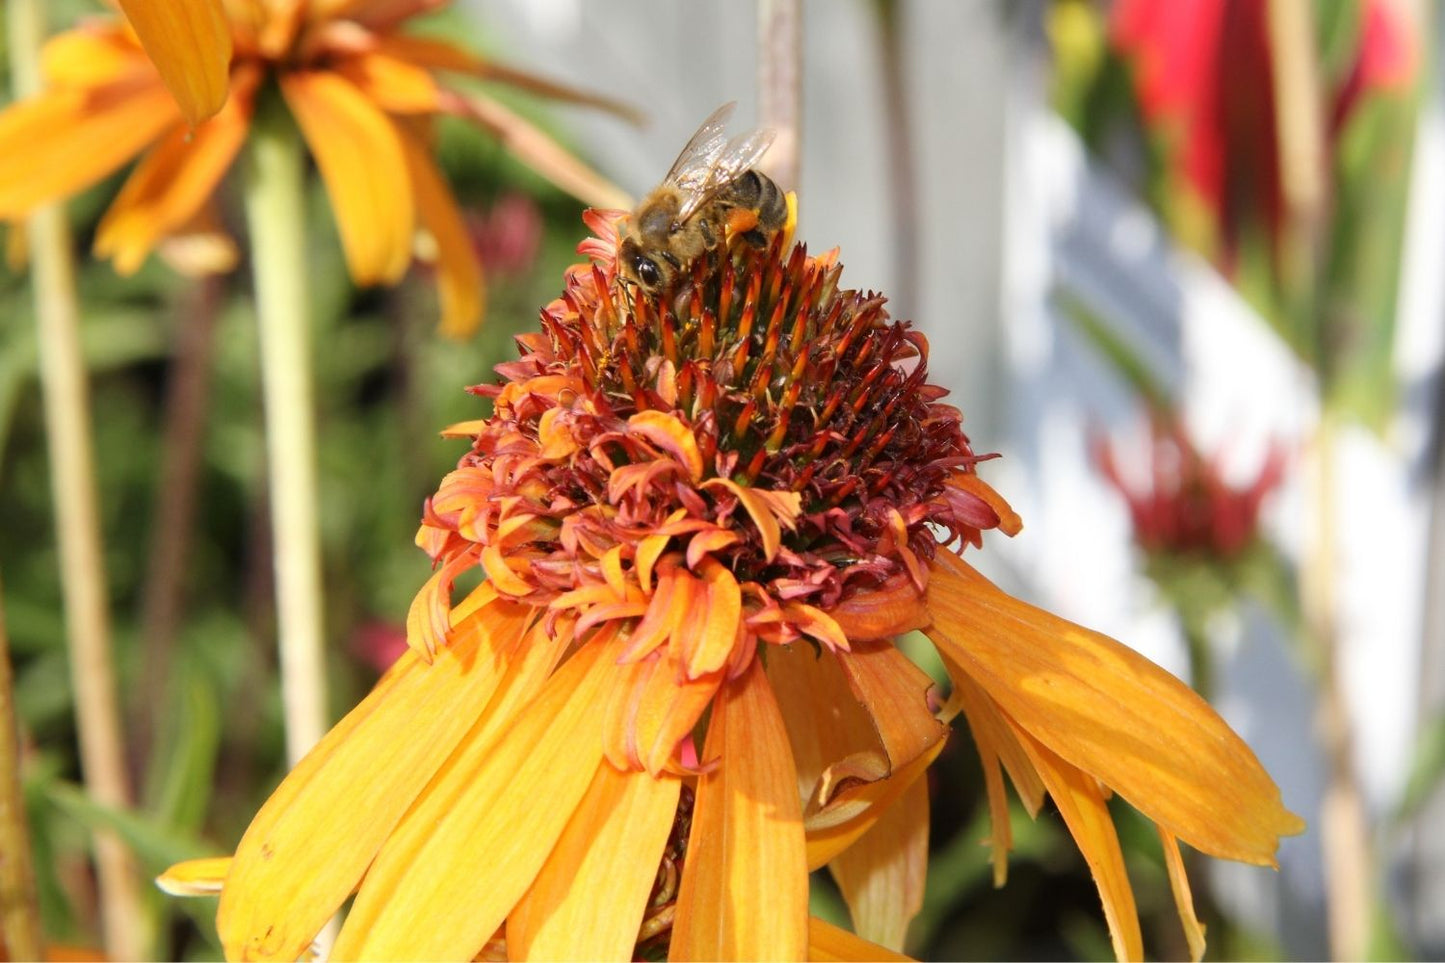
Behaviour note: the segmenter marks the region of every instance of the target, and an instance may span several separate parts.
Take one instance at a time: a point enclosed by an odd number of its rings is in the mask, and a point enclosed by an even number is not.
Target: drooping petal
[[[212,120],[198,129],[177,126],[157,144],[133,172],[100,223],[94,245],[97,256],[113,258],[116,271],[124,276],[135,272],[159,240],[192,220],[215,190],[244,143],[251,116],[250,83],[245,94],[232,97]]]
[[[441,100],[444,112],[476,123],[489,131],[527,166],[560,188],[593,207],[623,209],[632,207],[629,195],[577,159],[543,131],[497,101],[481,95],[464,95],[449,90]]]
[[[90,90],[71,88],[53,90],[11,106],[0,114],[0,219],[17,219],[42,205],[69,196],[96,183],[136,155],[170,127],[182,122],[173,98],[156,77],[123,80]]]
[[[441,310],[441,332],[449,337],[462,338],[471,334],[482,323],[485,287],[482,269],[450,188],[427,151],[411,134],[402,131],[401,141],[415,195],[417,210],[421,223],[434,242],[434,260]]]
[[[196,125],[216,114],[225,102],[228,93],[229,67],[232,50],[232,35],[220,0],[117,0],[139,39],[189,124]]]
[[[640,436],[674,457],[687,469],[690,478],[695,482],[701,481],[705,468],[705,463],[692,429],[675,415],[655,410],[645,410],[632,415],[628,420],[628,431]]]
[[[348,81],[327,71],[291,71],[281,74],[281,88],[321,172],[336,217],[349,271],[356,283],[366,285],[397,282],[410,263],[415,214],[411,180],[396,127],[390,119]]]
[[[531,885],[604,761],[597,708],[613,675],[614,646],[592,642],[581,647],[545,684],[538,695],[490,738],[464,740],[391,835],[370,868],[334,948],[333,959],[471,959],[489,939]],[[444,925],[417,925],[424,920],[446,921]]]
[[[1191,889],[1177,840],[1162,828],[1159,833],[1163,847],[1166,865],[1176,906],[1190,951],[1191,963],[1198,963],[1203,957],[1206,946],[1205,929],[1195,912]]]
[[[507,84],[540,96],[608,111],[635,123],[640,123],[645,119],[640,111],[613,98],[561,84],[531,73],[515,69],[472,54],[465,50],[440,39],[390,32],[377,35],[376,48],[392,57],[431,69],[462,73]]]
[[[909,961],[913,958],[899,954],[815,917],[810,917],[808,929],[808,959],[814,963],[843,963],[847,961]]]
[[[1020,729],[1018,734],[1086,861],[1098,887],[1116,956],[1119,961],[1143,960],[1142,939],[1134,898],[1114,824],[1098,784],[1091,775],[1069,764]]]
[[[934,620],[925,633],[1023,729],[1066,761],[1096,777],[1168,831],[1208,854],[1253,863],[1273,866],[1279,836],[1301,832],[1304,823],[1282,806],[1278,789],[1249,748],[1200,697],[1162,669],[1117,642],[1006,595],[951,553],[941,551],[932,564],[928,604]]]
[[[806,958],[808,889],[805,843],[793,761],[780,712],[761,664],[755,661],[742,676],[725,685],[714,705],[703,760],[719,759],[717,768],[700,777],[669,955],[672,960],[792,960]]]
[[[676,776],[621,771],[604,762],[528,892],[508,916],[506,935],[509,955],[516,960],[631,960],[648,899],[675,816],[681,782]]]
[[[885,809],[876,824],[830,863],[829,867],[849,907],[855,930],[861,937],[901,952],[909,924],[922,907],[928,856],[929,812],[927,780],[917,779],[907,788],[897,802]]]
[[[396,822],[477,718],[517,660],[513,658],[531,614],[527,608],[496,601],[457,626],[452,645],[440,651],[429,667],[408,650],[375,688],[303,758],[263,806],[241,840],[220,903],[217,926],[228,955],[248,959],[296,959],[349,894]]]

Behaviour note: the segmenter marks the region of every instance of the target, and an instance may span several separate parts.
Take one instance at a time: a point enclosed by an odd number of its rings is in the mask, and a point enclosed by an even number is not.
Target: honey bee
[[[618,252],[621,279],[653,294],[672,290],[699,257],[736,237],[762,249],[788,222],[788,206],[784,193],[773,181],[752,167],[770,147],[776,134],[770,129],[757,130],[727,139],[723,131],[737,103],[729,102],[708,117],[680,153],[661,185],[651,192],[631,214]]]

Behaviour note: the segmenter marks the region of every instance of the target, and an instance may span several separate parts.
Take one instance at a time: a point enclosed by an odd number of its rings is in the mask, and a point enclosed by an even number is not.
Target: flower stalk
[[[27,221],[38,332],[40,371],[58,539],[71,674],[81,760],[87,790],[98,805],[119,809],[128,806],[130,798],[115,678],[89,412],[88,388],[81,343],[70,230],[61,207],[53,205],[35,211]],[[129,852],[119,836],[105,829],[94,834],[102,928],[108,956],[119,959],[137,959],[146,956],[137,877]],[[22,98],[41,89],[39,54],[45,31],[41,0],[16,0],[6,6],[13,84]]]
[[[294,766],[326,730],[320,544],[306,274],[304,212],[304,152],[299,132],[274,89],[260,99],[248,148],[243,194],[249,229],[260,345],[271,505],[278,639],[288,761]]]
[[[20,769],[21,759],[19,734],[13,694],[14,687],[4,620],[3,595],[0,595],[0,852],[5,855],[0,860],[0,953],[5,953],[9,959],[42,959],[42,941],[35,886],[32,855],[26,822]]]

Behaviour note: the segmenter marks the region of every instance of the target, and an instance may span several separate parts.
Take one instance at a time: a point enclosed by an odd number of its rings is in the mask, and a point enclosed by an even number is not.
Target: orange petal
[[[1191,889],[1176,838],[1160,828],[1159,832],[1177,911],[1180,917],[1190,951],[1191,963],[1199,963],[1202,959],[1206,948],[1205,929],[1198,919],[1195,911]]]
[[[0,114],[0,219],[19,219],[41,205],[69,196],[92,185],[119,167],[181,119],[174,102],[157,77],[146,80],[126,80],[89,90],[71,88],[54,90],[13,105]]]
[[[1092,776],[1064,761],[1020,728],[1018,735],[1086,860],[1099,890],[1116,957],[1120,962],[1143,959],[1142,941],[1136,907],[1114,824],[1098,784]]]
[[[656,410],[645,410],[632,415],[628,420],[628,429],[674,457],[686,468],[692,481],[696,482],[702,479],[705,468],[704,460],[692,430],[676,416]]]
[[[403,131],[401,138],[421,223],[434,242],[434,260],[441,310],[441,331],[448,337],[463,338],[475,331],[482,321],[485,286],[481,267],[454,197],[443,176],[422,144],[413,136]]]
[[[731,572],[710,556],[702,564],[701,573],[706,592],[696,597],[689,628],[684,633],[684,665],[687,678],[692,679],[717,671],[727,663],[737,643],[742,611],[740,587]]]
[[[851,652],[836,657],[853,694],[866,708],[878,730],[880,739],[892,766],[903,765],[922,754],[947,736],[947,728],[935,718],[928,705],[927,693],[933,686],[933,681],[889,640],[861,640],[853,645]]]
[[[743,506],[757,528],[762,538],[765,559],[771,563],[781,546],[781,527],[765,499],[758,493],[729,479],[715,478],[705,481],[701,487],[721,487],[733,494]]]
[[[528,608],[497,602],[480,611],[459,627],[451,646],[440,651],[430,667],[408,650],[368,697],[339,722],[293,770],[263,806],[241,840],[222,897],[216,923],[228,956],[251,959],[296,959],[350,893],[390,831],[493,696],[523,638],[521,629],[531,614]]]
[[[1044,788],[1035,769],[998,706],[947,654],[940,652],[955,689],[949,699],[949,707],[959,704],[965,713],[976,742],[981,745],[987,745],[1003,764],[1031,817],[1036,817],[1044,799]]]
[[[612,645],[584,644],[545,684],[536,698],[513,714],[510,725],[498,729],[491,738],[464,740],[392,833],[368,871],[334,949],[334,959],[471,959],[496,931],[533,882],[604,761],[596,709],[615,673]]]
[[[807,948],[808,886],[805,843],[793,761],[779,710],[761,664],[755,661],[741,677],[725,685],[713,709],[703,758],[720,760],[716,769],[700,777],[669,955],[672,960],[749,959],[804,960]]]
[[[929,637],[1025,731],[1069,763],[1090,773],[1178,838],[1211,855],[1272,866],[1279,836],[1301,832],[1304,823],[1283,807],[1278,790],[1253,753],[1205,701],[1165,671],[1119,643],[1004,594],[951,553],[941,552],[932,564],[928,603],[935,622],[925,630]]]
[[[396,282],[409,265],[415,218],[413,188],[398,132],[392,121],[353,85],[333,72],[290,71],[281,74],[281,89],[317,162],[331,200],[351,276],[360,285]]]
[[[815,917],[809,918],[807,959],[816,963],[828,963],[848,961],[908,961],[912,958],[894,952]]]
[[[879,590],[858,593],[830,609],[829,613],[850,639],[888,639],[928,625],[929,617],[924,595],[907,574],[901,574],[891,579]]]
[[[193,859],[172,865],[156,879],[157,886],[168,894],[178,896],[218,896],[231,866],[232,856]]]
[[[506,936],[509,956],[515,960],[632,960],[640,926],[674,820],[681,783],[677,777],[620,771],[604,763],[528,892],[508,917]]]
[[[116,271],[124,276],[135,272],[158,241],[194,218],[232,164],[248,133],[252,98],[239,96],[231,98],[213,121],[197,129],[176,126],[136,168],[99,225],[95,246],[97,256],[113,258]]]
[[[193,126],[219,112],[227,97],[232,41],[230,29],[220,0],[118,0],[123,11],[186,119]]]
[[[941,739],[925,753],[885,777],[872,780],[844,780],[828,794],[825,805],[821,808],[811,806],[807,822],[807,861],[811,870],[828,864],[874,826],[894,802],[918,780],[937,757],[946,743]]]
[[[894,950],[902,951],[909,923],[922,907],[928,855],[929,813],[927,780],[917,779],[907,788],[896,803],[885,808],[876,824],[830,863],[829,867],[849,907],[855,931],[862,937]]]

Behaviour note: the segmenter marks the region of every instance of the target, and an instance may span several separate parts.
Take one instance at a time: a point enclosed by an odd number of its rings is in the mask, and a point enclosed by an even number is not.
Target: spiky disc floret
[[[882,637],[913,626],[938,537],[979,544],[983,529],[1017,530],[1017,516],[973,473],[976,462],[956,409],[938,402],[946,391],[927,382],[927,343],[921,333],[888,318],[882,296],[840,289],[836,254],[810,258],[801,245],[784,255],[781,237],[765,252],[742,246],[699,262],[679,293],[658,300],[620,282],[614,272],[617,214],[592,213],[587,220],[597,235],[579,247],[592,261],[569,269],[563,294],[542,311],[542,331],[520,337],[521,359],[498,366],[501,382],[472,389],[496,401],[491,418],[457,427],[474,445],[429,503],[418,541],[442,565],[434,579],[431,646],[444,637],[446,590],[457,573],[480,560],[498,593],[577,617],[577,632],[617,620],[632,634],[629,656],[640,659],[667,641],[688,675],[746,667],[757,639],[785,643],[805,634],[826,645],[847,648],[849,638]]]

